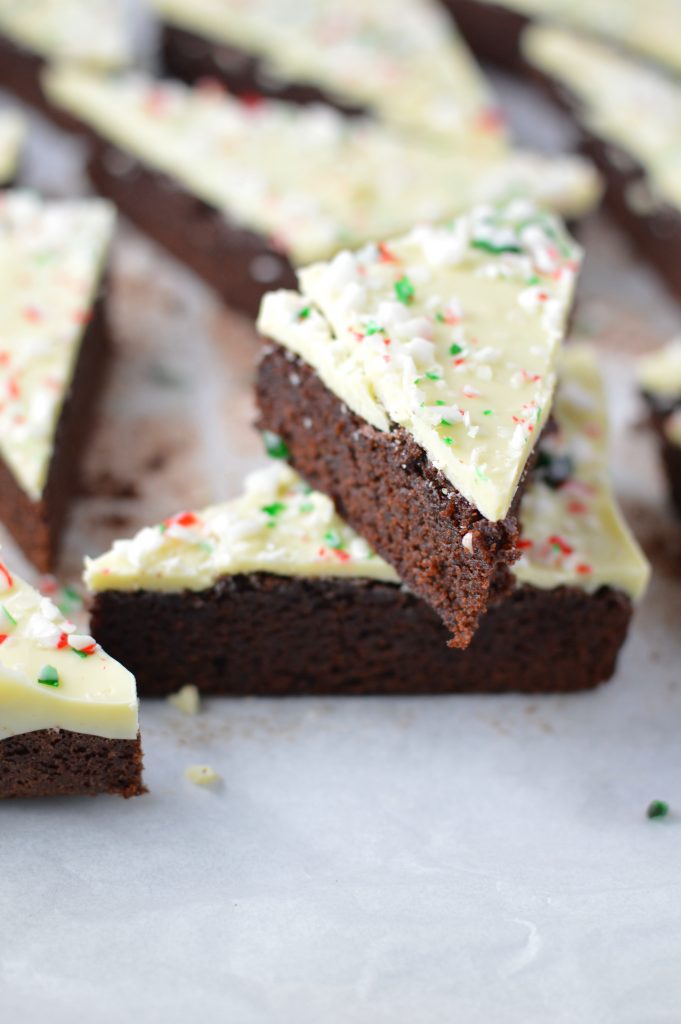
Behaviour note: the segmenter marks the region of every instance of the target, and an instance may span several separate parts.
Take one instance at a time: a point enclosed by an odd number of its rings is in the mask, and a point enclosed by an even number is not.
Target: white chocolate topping
[[[681,50],[678,43],[678,35],[681,16],[681,3],[676,0],[588,0],[480,0],[481,3],[501,4],[522,14],[596,35],[668,67],[674,72],[681,72]]]
[[[639,365],[639,381],[643,389],[651,395],[658,395],[664,398],[681,400],[681,338],[676,338],[660,349],[643,358]]]
[[[329,498],[310,489],[286,464],[274,463],[266,469],[252,474],[247,478],[244,494],[235,500],[197,513],[182,512],[158,526],[145,528],[132,539],[116,541],[111,552],[96,559],[86,559],[85,581],[91,589],[204,590],[222,576],[240,573],[267,572],[282,575],[363,577],[397,582],[395,571],[380,558],[339,518]]]
[[[490,521],[505,518],[530,453],[549,415],[555,384],[555,365],[571,303],[581,252],[557,220],[522,200],[501,208],[477,207],[448,226],[416,229],[403,238],[354,252],[340,252],[330,263],[313,265],[299,272],[301,293],[277,291],[264,296],[258,326],[262,334],[289,348],[311,365],[330,389],[357,414],[384,432],[397,423],[410,433],[453,486]]]
[[[0,33],[19,45],[53,61],[68,61],[101,68],[118,68],[130,61],[130,48],[123,0],[0,0]]]
[[[91,637],[77,633],[75,626],[63,617],[56,606],[23,581],[14,576],[0,562],[0,741],[10,736],[54,728],[113,739],[134,739],[138,731],[138,709],[135,680],[130,672],[107,655]]]
[[[604,391],[594,352],[586,346],[573,344],[566,347],[561,354],[559,371],[560,377],[553,413],[558,429],[543,438],[537,468],[522,499],[520,513],[523,554],[512,570],[518,582],[545,589],[561,586],[577,586],[592,592],[605,585],[622,591],[635,600],[642,598],[650,575],[649,565],[622,516],[613,493],[608,466],[608,425]],[[563,462],[567,467],[568,479],[558,487],[550,482],[552,468]]]
[[[520,152],[493,159],[461,151],[452,152],[399,135],[367,119],[348,119],[327,107],[303,107],[266,100],[254,106],[235,100],[219,90],[158,81],[138,75],[109,79],[61,68],[46,76],[46,89],[52,100],[128,154],[177,181],[186,189],[223,212],[228,219],[268,237],[298,265],[330,257],[340,249],[406,231],[415,223],[439,222],[481,202],[495,202],[524,195],[569,217],[579,217],[594,205],[600,194],[599,180],[590,164],[576,157],[549,157]]]
[[[396,585],[399,581],[393,569],[378,556],[337,516],[328,498],[310,490],[289,466],[275,462],[248,477],[242,497],[197,513],[181,513],[161,525],[143,529],[134,538],[115,542],[112,549],[96,559],[86,559],[85,581],[91,590],[202,591],[214,585],[224,574],[263,572],[302,577],[326,576],[378,580]],[[647,582],[648,566],[618,511],[609,482],[604,395],[593,354],[582,346],[569,346],[560,356],[560,380],[553,412],[559,432],[544,442],[540,474],[530,480],[521,505],[523,557],[512,569],[519,583],[528,583],[545,590],[564,585],[594,590],[603,585],[616,587],[638,599]],[[569,478],[558,488],[544,481],[548,462],[556,459],[569,460]]]
[[[490,90],[448,15],[432,0],[400,0],[399,6],[390,0],[185,0],[154,0],[154,6],[166,21],[261,58],[268,83],[296,82],[315,87],[348,104],[366,107],[382,119],[412,132],[427,133],[445,140],[462,140],[473,146],[503,145],[504,133]]]
[[[77,361],[80,345],[100,283],[114,226],[114,213],[111,205],[101,200],[51,201],[23,191],[0,192],[0,453],[23,489],[34,501],[39,499],[45,486],[58,421]]]
[[[565,89],[579,103],[578,116],[589,131],[622,150],[644,169],[651,194],[642,194],[640,183],[633,183],[628,199],[633,209],[654,206],[661,199],[681,209],[681,85],[650,68],[622,55],[597,41],[549,27],[532,27],[523,35],[523,50],[528,61]]]
[[[23,121],[20,116],[11,111],[2,109],[0,113],[0,185],[10,182],[14,177],[17,170],[20,152],[25,130]]]

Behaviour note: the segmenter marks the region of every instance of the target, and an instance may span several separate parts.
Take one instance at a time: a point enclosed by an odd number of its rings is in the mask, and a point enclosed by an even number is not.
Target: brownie
[[[614,219],[625,231],[642,257],[654,266],[674,296],[681,299],[681,210],[657,197],[652,201],[654,190],[650,185],[645,168],[630,154],[618,146],[601,138],[588,129],[582,117],[581,103],[575,95],[533,67],[530,72],[549,98],[563,111],[569,115],[578,135],[579,150],[598,167],[606,182],[604,201],[607,209]],[[632,188],[640,190],[652,200],[635,210],[626,199]]]
[[[41,80],[43,72],[47,66],[45,58],[19,45],[0,33],[0,87],[4,88],[54,122],[60,127],[70,132],[82,133],[82,129],[78,122],[65,112],[50,103],[43,89]]]
[[[175,180],[146,166],[131,156],[90,134],[93,149],[88,168],[90,176],[98,192],[112,200],[123,213],[148,235],[185,263],[210,285],[228,304],[252,317],[256,317],[262,295],[269,289],[295,287],[296,278],[290,259],[272,246],[266,237],[230,221],[224,213],[188,192]]]
[[[206,78],[216,79],[228,88],[230,92],[242,97],[265,96],[300,104],[325,103],[350,117],[369,112],[361,106],[343,103],[338,97],[305,83],[275,81],[260,58],[233,46],[212,41],[187,30],[165,23],[162,27],[161,48],[163,70],[190,84]]]
[[[394,425],[389,432],[379,430],[349,410],[325,385],[308,364],[279,345],[268,344],[261,360],[256,388],[260,428],[281,436],[288,450],[291,464],[311,486],[331,496],[341,516],[394,568],[407,585],[436,610],[452,633],[451,646],[467,647],[489,599],[492,585],[501,594],[512,586],[508,568],[517,558],[518,523],[517,510],[531,462],[527,466],[508,515],[497,523],[486,519],[448,481],[404,428]],[[464,548],[464,537],[473,535],[472,551]]]
[[[400,585],[369,580],[288,577],[256,573],[224,577],[202,592],[105,591],[95,594],[91,624],[93,635],[135,673],[142,696],[165,696],[191,681],[204,693],[243,696],[487,693],[515,692],[536,693],[567,692],[591,688],[611,676],[631,618],[631,601],[624,593],[605,587],[592,594],[573,586],[544,591],[525,584],[489,609],[465,652],[447,647],[447,631],[431,608]]]
[[[53,452],[44,491],[39,501],[33,501],[16,480],[11,470],[0,455],[0,518],[27,556],[41,572],[50,572],[57,562],[60,539],[71,502],[78,488],[80,467],[95,416],[97,403],[104,379],[111,346],[106,310],[106,286],[101,292],[93,308],[92,317],[83,334],[78,359],[69,390],[66,394],[55,437]]]
[[[142,753],[139,735],[136,740],[112,739],[71,732],[61,729],[45,729],[14,736],[0,741],[0,799],[57,796],[91,796],[106,793],[127,798],[139,795],[146,791],[142,781]]]
[[[480,59],[507,69],[517,70],[522,67],[519,43],[521,34],[529,22],[529,17],[504,5],[482,2],[478,0],[441,0],[453,16],[457,27],[476,56]]]

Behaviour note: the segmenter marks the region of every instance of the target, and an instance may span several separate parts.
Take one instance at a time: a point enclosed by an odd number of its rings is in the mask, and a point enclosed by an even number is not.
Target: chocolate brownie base
[[[105,793],[119,795],[127,798],[145,793],[142,781],[142,753],[139,735],[136,740],[114,740],[56,729],[45,729],[0,740],[0,799],[27,797],[94,795]]]
[[[33,501],[21,487],[6,462],[0,456],[0,519],[29,558],[40,571],[49,572],[55,567],[61,535],[71,501],[78,488],[80,466],[90,433],[111,347],[106,311],[106,288],[94,304],[92,317],[85,330],[75,371],[58,423],[52,457],[43,494],[39,501]]]
[[[171,178],[147,167],[121,150],[95,139],[94,150],[89,163],[89,174],[97,190],[116,204],[123,213],[148,235],[187,265],[217,291],[228,304],[254,318],[257,316],[261,298],[266,291],[277,288],[295,288],[297,284],[295,273],[287,256],[271,247],[265,237],[233,223],[217,209],[190,194]]]
[[[67,114],[52,105],[47,98],[42,87],[41,76],[48,63],[40,56],[19,46],[6,37],[0,34],[0,87],[6,89],[66,130],[78,132],[82,130],[77,122]]]
[[[345,103],[336,96],[304,83],[284,82],[268,71],[265,61],[252,54],[232,46],[215,42],[186,30],[165,24],[162,33],[162,60],[165,71],[191,84],[203,79],[216,79],[236,95],[248,97],[265,96],[303,105],[318,103],[329,105],[349,116],[364,114],[367,110],[359,105]]]
[[[310,365],[278,345],[268,345],[260,364],[256,391],[259,409],[259,427],[281,435],[289,451],[291,464],[312,486],[332,497],[340,515],[395,568],[401,580],[438,613],[451,632],[450,646],[465,647],[470,643],[479,619],[489,603],[493,583],[498,595],[511,587],[511,577],[507,567],[517,560],[518,523],[516,514],[525,478],[521,482],[507,518],[495,523],[484,518],[429,461],[425,452],[402,427],[394,426],[390,432],[380,431],[350,411],[324,384]]]
[[[478,0],[442,0],[444,5],[453,16],[457,27],[478,59],[490,62],[500,67],[517,70],[521,66],[520,53],[520,36],[530,20],[527,16],[498,4],[485,3]]]
[[[530,68],[531,74],[557,106],[568,114],[579,135],[579,146],[582,152],[595,163],[606,181],[605,204],[613,218],[625,231],[634,243],[641,256],[654,266],[676,298],[681,298],[681,211],[665,202],[655,194],[655,189],[648,180],[645,168],[621,148],[594,135],[585,127],[580,100],[570,91],[534,68]]]
[[[233,696],[360,695],[529,692],[533,693],[570,692],[593,687],[611,676],[631,618],[631,603],[624,594],[604,587],[593,595],[575,587],[544,591],[527,586],[519,587],[508,598],[490,608],[466,651],[452,650],[446,646],[447,631],[431,608],[399,585],[365,580],[285,577],[259,573],[226,577],[205,591],[175,593],[106,591],[95,595],[90,630],[108,651],[134,671],[142,696],[164,696],[191,682],[203,693]]]

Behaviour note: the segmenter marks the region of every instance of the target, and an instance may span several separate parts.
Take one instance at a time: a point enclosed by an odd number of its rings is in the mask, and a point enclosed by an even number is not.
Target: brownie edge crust
[[[134,672],[142,697],[162,697],[191,682],[204,694],[261,697],[443,694],[454,693],[556,693],[590,689],[612,676],[633,609],[627,595],[606,587],[592,594],[576,587],[544,591],[528,586],[518,587],[510,596],[491,607],[466,651],[447,647],[447,631],[433,610],[400,585],[362,579],[293,577],[254,573],[221,578],[214,586],[201,592],[104,591],[95,595],[90,630],[101,644]]]
[[[142,752],[139,734],[135,740],[110,739],[57,729],[46,729],[10,737],[0,741],[0,799],[31,797],[93,795],[105,793],[129,798],[146,792],[142,779]]]
[[[291,464],[312,487],[327,494],[334,501],[338,513],[394,568],[406,585],[436,611],[451,632],[450,645],[463,648],[470,643],[480,618],[493,598],[511,590],[511,578],[507,568],[517,560],[518,523],[516,514],[528,469],[520,483],[509,516],[498,522],[487,521],[429,461],[425,452],[402,427],[383,433],[350,411],[324,384],[309,364],[282,347],[268,342],[259,369],[256,390],[259,413],[258,426],[282,437],[288,449]]]

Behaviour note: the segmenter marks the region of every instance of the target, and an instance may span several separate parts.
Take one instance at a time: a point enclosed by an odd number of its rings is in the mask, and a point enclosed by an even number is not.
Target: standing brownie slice
[[[531,22],[551,23],[597,36],[677,74],[681,72],[681,51],[678,45],[679,13],[678,0],[655,0],[651,3],[616,0],[599,0],[598,4],[590,0],[442,0],[455,17],[458,27],[477,56],[505,66],[513,66],[518,62],[520,54],[520,39],[524,28]]]
[[[612,213],[627,231],[641,252],[657,269],[677,296],[681,296],[681,84],[599,42],[557,29],[538,27],[528,30],[523,37],[523,54],[547,85],[551,93],[572,116],[582,135],[584,149],[603,171],[607,185],[605,199]]]
[[[581,252],[556,219],[521,201],[503,208],[479,207],[444,228],[418,228],[402,239],[340,254],[330,261],[300,271],[301,292],[275,292],[264,297],[258,329],[269,342],[260,366],[257,388],[261,427],[282,436],[293,464],[310,483],[333,498],[341,515],[394,567],[403,581],[438,613],[453,634],[452,645],[466,647],[492,595],[492,582],[517,558],[517,506],[529,459],[549,415],[555,383],[555,365],[571,303]]]
[[[129,671],[106,654],[91,636],[77,633],[75,626],[64,618],[57,607],[0,564],[0,798],[110,793],[128,797],[144,792],[141,777],[142,765],[135,680]]]
[[[0,0],[0,85],[45,113],[54,116],[55,112],[46,98],[41,84],[41,74],[49,63],[71,63],[102,70],[112,70],[129,63],[131,56],[123,0]],[[61,119],[65,127],[71,127]]]
[[[91,128],[97,141],[90,172],[97,187],[154,238],[198,272],[231,303],[255,317],[261,297],[269,287],[295,287],[294,267],[334,255],[339,249],[407,230],[415,223],[444,220],[478,203],[525,195],[572,218],[590,210],[599,194],[598,178],[586,162],[519,153],[495,159],[448,151],[398,134],[364,118],[350,121],[328,107],[303,108],[276,102],[242,103],[218,91],[133,76],[113,80],[59,69],[46,80],[50,97]]]
[[[608,482],[604,398],[594,359],[588,350],[574,346],[564,353],[555,408],[556,431],[543,440],[539,468],[526,492],[521,507],[523,557],[513,568],[512,594],[491,606],[466,651],[448,649],[446,630],[432,610],[401,585],[393,569],[338,517],[329,498],[311,490],[286,464],[275,465],[248,478],[242,498],[198,513],[181,513],[87,562],[85,580],[94,592],[92,632],[135,671],[142,694],[163,696],[190,682],[206,693],[234,695],[481,693],[511,691],[550,693],[588,688],[609,677],[626,634],[633,602],[642,596],[648,573],[647,564],[621,517]]]
[[[671,495],[677,510],[681,515],[681,339],[677,339],[642,361],[639,372],[639,381],[651,414],[651,420],[659,439],[662,460],[668,479]]]
[[[22,119],[12,111],[2,109],[0,113],[0,186],[7,186],[12,183],[18,170],[19,156],[24,134],[24,124]]]
[[[154,0],[154,5],[164,23],[163,50],[167,70],[190,82],[209,76],[220,79],[232,92],[265,95],[302,103],[324,101],[348,112],[367,112],[410,133],[426,134],[442,141],[480,147],[503,146],[503,124],[487,84],[450,20],[435,0],[400,0],[399,8],[388,0],[251,0]]]
[[[47,201],[25,191],[0,193],[0,518],[38,568],[46,572],[54,566],[59,537],[76,484],[81,452],[86,442],[109,343],[102,289],[108,250],[114,227],[113,207],[101,200]]]

